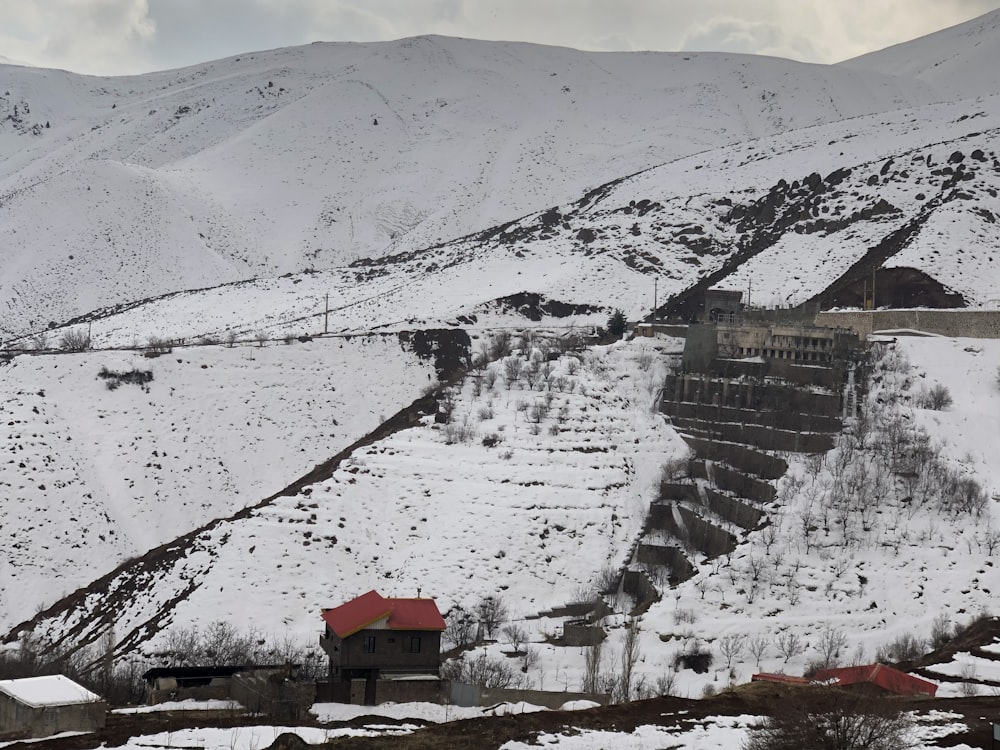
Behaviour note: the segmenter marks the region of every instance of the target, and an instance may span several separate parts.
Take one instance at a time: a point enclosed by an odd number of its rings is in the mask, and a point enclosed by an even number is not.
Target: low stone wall
[[[864,337],[878,330],[913,329],[951,337],[1000,338],[1000,310],[897,309],[893,310],[819,312],[815,318],[816,325],[847,328]]]
[[[605,631],[601,626],[592,624],[586,621],[580,621],[576,622],[568,622],[563,625],[563,643],[567,646],[591,646],[604,641],[607,637]]]

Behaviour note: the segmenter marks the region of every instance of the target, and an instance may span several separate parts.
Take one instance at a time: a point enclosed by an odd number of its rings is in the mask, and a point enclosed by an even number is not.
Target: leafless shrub
[[[258,330],[254,335],[254,339],[258,344],[258,346],[263,347],[270,339],[270,335],[267,331],[263,330]]]
[[[62,350],[74,352],[80,352],[89,349],[91,345],[91,341],[89,333],[82,329],[70,329],[64,333],[60,339],[59,345]]]
[[[39,331],[31,336],[29,340],[32,346],[35,351],[45,351],[48,347],[48,333],[45,331]]]
[[[947,614],[941,612],[934,620],[931,627],[930,646],[935,650],[944,646],[952,640],[954,631],[951,625],[950,619]]]
[[[513,670],[506,660],[491,658],[484,654],[480,654],[474,658],[463,660],[459,677],[460,681],[488,688],[506,688],[511,686],[515,678]]]
[[[892,641],[879,647],[876,653],[876,661],[883,663],[896,663],[913,660],[922,655],[926,649],[927,643],[922,639],[916,637],[910,633],[903,633]]]
[[[504,362],[504,375],[505,385],[509,391],[512,385],[520,379],[523,369],[523,361],[516,357],[508,357]]]
[[[146,347],[147,351],[157,354],[163,354],[170,353],[172,350],[171,342],[167,339],[153,335],[148,338]]]
[[[510,331],[497,331],[491,337],[488,344],[487,353],[489,361],[495,361],[510,355],[512,350],[512,337]]]
[[[822,748],[826,750],[905,750],[914,746],[909,738],[911,721],[898,704],[893,703],[890,699],[826,688],[827,692],[821,704],[815,702],[791,704],[767,719],[762,725],[751,731],[741,750],[801,750],[805,748]]]
[[[948,388],[941,383],[937,383],[928,390],[923,392],[917,396],[916,403],[918,407],[937,411],[941,411],[950,407],[953,403],[953,399]]]

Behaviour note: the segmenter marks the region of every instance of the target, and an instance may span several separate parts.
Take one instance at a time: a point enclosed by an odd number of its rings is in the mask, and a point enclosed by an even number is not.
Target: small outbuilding
[[[0,680],[0,736],[7,738],[39,738],[67,732],[94,732],[104,727],[107,713],[107,703],[95,694],[61,674],[20,679]]]

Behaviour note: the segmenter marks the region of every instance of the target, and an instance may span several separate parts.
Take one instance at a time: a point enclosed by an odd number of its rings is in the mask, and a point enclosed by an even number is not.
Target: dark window
[[[421,638],[416,636],[412,636],[404,639],[404,652],[417,654],[421,652]]]
[[[375,636],[365,636],[364,641],[364,652],[370,654],[374,654],[376,650],[376,641]]]

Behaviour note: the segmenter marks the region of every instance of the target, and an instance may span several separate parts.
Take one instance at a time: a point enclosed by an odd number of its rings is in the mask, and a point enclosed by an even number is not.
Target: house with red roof
[[[440,667],[440,642],[445,623],[433,598],[386,598],[372,590],[337,607],[321,612],[325,627],[320,644],[328,656],[331,681],[364,679],[371,682],[387,677],[437,675]]]

